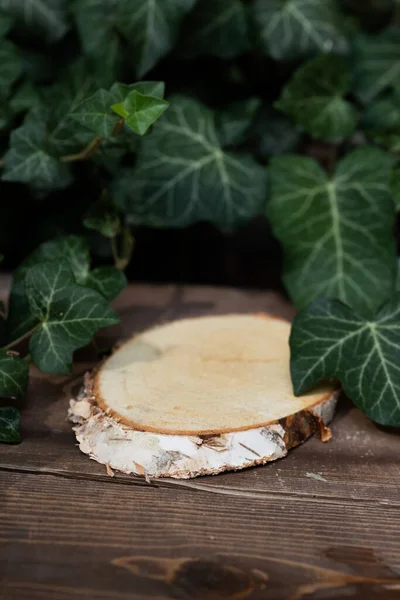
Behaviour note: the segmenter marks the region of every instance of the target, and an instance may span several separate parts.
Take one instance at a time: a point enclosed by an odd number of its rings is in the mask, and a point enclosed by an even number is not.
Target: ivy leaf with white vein
[[[330,52],[341,54],[347,53],[348,44],[343,27],[343,16],[338,12],[335,0],[256,0],[253,9],[254,20],[262,48],[266,54],[277,60],[290,60],[319,53]]]
[[[230,228],[246,221],[263,211],[266,194],[266,171],[249,154],[226,152],[221,147],[216,130],[214,113],[198,101],[185,97],[172,98],[170,108],[154,126],[151,135],[143,138],[137,162],[133,170],[122,171],[115,179],[112,192],[120,208],[127,212],[132,222],[159,227],[182,227],[197,221],[211,221],[224,228]]]
[[[0,0],[0,10],[11,17],[15,18],[18,24],[22,25],[26,29],[38,34],[49,42],[55,42],[64,36],[68,29],[67,10],[67,0]]]
[[[297,124],[301,126],[315,138],[330,140],[340,139],[351,134],[355,130],[357,114],[355,107],[343,98],[350,90],[350,73],[347,63],[343,58],[333,55],[321,55],[301,66],[295,73],[284,89],[280,99],[275,103],[275,107],[290,115]]]
[[[372,313],[393,293],[396,270],[396,255],[393,235],[394,209],[390,187],[391,181],[392,158],[378,149],[366,147],[349,153],[339,162],[331,179],[318,163],[310,157],[291,155],[272,158],[270,171],[271,195],[267,211],[274,233],[283,245],[284,255],[284,282],[295,304],[300,308],[319,297],[328,296],[334,297],[363,312]]]
[[[295,395],[302,395],[322,380],[329,378],[338,379],[341,383],[345,393],[368,417],[379,424],[400,427],[400,294],[396,293],[379,311],[374,319],[368,320],[337,300],[326,298],[320,299],[312,303],[295,318],[290,338],[291,360],[291,375]]]
[[[72,119],[78,122],[89,129],[98,136],[107,137],[111,136],[119,119],[115,113],[110,108],[113,102],[113,98],[110,92],[103,89],[98,89],[93,95],[86,99],[80,104],[76,108],[71,114]]]
[[[222,58],[233,58],[249,50],[251,46],[247,9],[241,0],[201,0],[189,14],[184,23],[182,41],[179,47],[179,51],[188,57],[193,57],[210,54]]]
[[[9,149],[4,157],[4,171],[2,177],[4,181],[27,183],[37,188],[56,190],[66,188],[71,182],[69,167],[58,160],[52,153],[48,144],[48,131],[43,123],[25,124],[12,132]]]
[[[400,28],[392,27],[374,36],[369,36],[364,34],[360,34],[355,37],[354,44],[354,90],[356,94],[362,102],[368,103],[375,99],[382,91],[397,86],[400,74]]]
[[[75,278],[67,263],[53,261],[37,265],[28,270],[25,280],[25,286],[32,314],[36,317],[39,322],[30,340],[29,350],[33,360],[41,371],[49,373],[70,373],[72,365],[72,355],[75,350],[89,343],[96,332],[100,329],[119,322],[118,315],[111,309],[103,296],[94,290],[77,285]]]
[[[130,0],[123,0],[118,3],[118,28],[133,49],[136,72],[139,77],[147,72],[170,50],[177,40],[180,25],[184,16],[195,5],[195,0],[135,0],[134,6]]]
[[[26,361],[15,355],[15,353],[7,352],[6,350],[0,349],[0,398],[20,397],[24,394],[28,381],[28,373],[29,367]]]

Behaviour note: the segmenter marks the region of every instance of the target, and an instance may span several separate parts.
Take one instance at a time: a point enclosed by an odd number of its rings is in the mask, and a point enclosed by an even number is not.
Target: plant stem
[[[120,259],[118,253],[116,238],[117,237],[112,237],[110,240],[112,253],[114,261],[116,268],[118,268],[118,266]]]
[[[87,159],[97,148],[102,142],[105,138],[102,136],[98,136],[87,145],[81,152],[69,155],[64,156],[60,158],[61,162],[68,163]]]
[[[15,340],[6,345],[2,347],[3,350],[7,350],[11,349],[16,346],[21,342],[31,336],[31,334],[35,331],[36,327],[35,327],[30,330]]]

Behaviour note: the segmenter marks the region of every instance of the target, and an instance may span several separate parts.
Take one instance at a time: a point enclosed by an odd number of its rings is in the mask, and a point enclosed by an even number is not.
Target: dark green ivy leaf
[[[19,443],[21,440],[19,428],[20,426],[20,417],[19,412],[16,408],[12,407],[0,407],[0,443]]]
[[[6,14],[16,19],[18,24],[22,25],[26,29],[38,34],[49,42],[55,42],[64,36],[68,29],[67,12],[67,0],[0,0],[0,10]]]
[[[11,87],[20,76],[22,72],[22,60],[15,45],[8,41],[0,39],[0,100],[3,100],[9,96]]]
[[[143,139],[135,168],[122,171],[113,184],[114,197],[121,209],[127,212],[132,221],[150,226],[166,227],[170,226],[181,227],[197,221],[209,220],[227,229],[244,222],[262,212],[266,196],[266,170],[256,163],[249,154],[224,152],[217,137],[214,113],[196,100],[184,97],[171,98],[171,107],[154,126],[151,134]]]
[[[25,124],[12,132],[9,149],[4,157],[4,168],[2,179],[6,181],[28,183],[34,187],[53,190],[62,189],[71,183],[71,177],[69,168],[48,151],[48,132],[42,123],[35,124]]]
[[[75,350],[89,343],[96,332],[100,329],[119,322],[118,316],[109,306],[106,299],[96,291],[77,285],[73,274],[67,263],[53,261],[37,265],[28,270],[25,280],[25,285],[31,310],[40,323],[31,338],[29,349],[33,360],[41,371],[51,373],[70,373],[72,365],[72,355]]]
[[[177,40],[180,25],[183,18],[195,4],[195,0],[135,0],[134,6],[130,0],[123,0],[118,3],[118,28],[133,49],[136,73],[139,78],[147,72],[170,50]]]
[[[28,363],[13,353],[5,350],[0,349],[0,398],[20,397],[24,394],[28,381]]]
[[[355,130],[357,116],[355,107],[343,98],[350,90],[350,72],[345,60],[334,55],[321,55],[300,67],[286,86],[280,98],[274,105],[292,117],[295,122],[316,138],[328,140],[333,140],[348,136]]]
[[[265,53],[277,60],[290,60],[319,53],[332,52],[342,54],[348,50],[348,44],[343,27],[343,17],[338,12],[335,0],[256,0],[253,9],[255,22],[262,47]]]
[[[233,58],[247,51],[251,47],[247,9],[241,0],[201,0],[184,21],[183,30],[183,38],[178,50],[188,57],[210,54],[225,59]]]
[[[362,102],[367,103],[373,100],[383,91],[389,88],[397,85],[400,73],[400,28],[393,27],[373,36],[361,34],[355,37],[354,44],[354,86],[356,94]]]
[[[296,305],[301,308],[311,301],[321,296],[332,296],[363,312],[370,313],[377,309],[393,292],[396,269],[396,255],[392,232],[394,213],[390,184],[392,161],[388,155],[377,149],[365,147],[350,153],[340,161],[331,179],[316,161],[310,157],[291,155],[275,157],[271,160],[270,176],[271,184],[271,197],[267,211],[274,233],[284,247],[284,281]]]
[[[392,152],[400,152],[400,90],[396,90],[390,94],[376,99],[367,106],[363,115],[361,123],[363,128],[370,137],[377,143]]]
[[[124,118],[126,125],[132,129],[136,133],[140,135],[144,135],[152,124],[163,114],[170,104],[161,98],[144,95],[139,92],[136,89],[129,92],[123,103],[113,104],[111,108],[117,114]]]
[[[334,378],[340,381],[347,396],[372,420],[383,425],[400,426],[400,294],[396,293],[390,301],[381,308],[373,320],[367,320],[339,301],[332,299],[319,299],[310,305],[295,318],[290,338],[291,358],[291,373],[295,395],[300,395],[322,380],[328,378]]]
[[[118,8],[122,0],[76,0],[72,6],[83,51],[98,75],[98,80],[104,85],[108,85],[112,79],[119,75],[122,59],[121,37],[118,31]]]
[[[113,102],[113,98],[110,92],[103,89],[99,89],[91,96],[78,105],[71,115],[73,119],[89,129],[97,136],[107,137],[111,136],[118,121],[118,117],[112,111],[110,108]]]
[[[122,291],[126,284],[126,278],[116,267],[100,267],[90,272],[90,252],[86,238],[73,235],[53,239],[40,245],[18,268],[13,275],[13,283],[9,301],[9,312],[6,324],[6,337],[8,342],[12,342],[36,327],[38,323],[36,316],[31,310],[26,293],[25,284],[26,275],[29,269],[51,262],[58,264],[62,261],[66,263],[73,273],[75,280],[79,285],[100,291],[107,300],[111,300]]]
[[[239,144],[245,141],[247,135],[256,113],[260,107],[262,101],[258,98],[254,97],[245,100],[236,102],[230,105],[227,109],[219,111],[216,115],[216,125],[219,139],[222,146],[230,146]]]

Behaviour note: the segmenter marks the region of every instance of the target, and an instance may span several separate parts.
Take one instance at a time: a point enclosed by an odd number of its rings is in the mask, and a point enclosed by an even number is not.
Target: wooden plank
[[[139,487],[100,482],[70,481],[43,474],[2,473],[0,497],[0,597],[5,599],[92,598],[165,600],[171,598],[211,600],[249,597],[253,600],[300,600],[311,594],[313,598],[398,598],[400,593],[400,512],[392,507],[380,507],[371,502],[310,498],[292,498],[270,495],[243,498],[235,494],[220,496],[186,488]]]
[[[367,419],[357,410],[344,403],[333,424],[333,440],[323,445],[316,437],[293,451],[283,460],[258,468],[185,482],[160,482],[164,486],[184,486],[213,492],[216,496],[231,493],[258,495],[272,494],[298,496],[314,495],[321,497],[373,500],[383,506],[400,504],[398,485],[400,478],[400,464],[398,458],[399,435],[379,428]],[[81,375],[93,365],[94,352],[78,352],[75,367],[75,379],[64,377],[48,377],[32,369],[31,382],[22,414],[23,444],[16,446],[1,446],[1,469],[51,473],[72,478],[108,479],[104,467],[90,460],[78,450],[66,415],[69,398],[75,394],[81,385]],[[180,288],[152,286],[132,286],[119,297],[117,307],[123,317],[121,324],[104,332],[98,340],[100,347],[110,346],[117,340],[156,323],[176,318],[204,314],[266,311],[290,317],[294,310],[277,295],[263,292],[244,292],[236,290],[199,287]],[[117,474],[114,480],[125,484],[146,485],[145,480]]]

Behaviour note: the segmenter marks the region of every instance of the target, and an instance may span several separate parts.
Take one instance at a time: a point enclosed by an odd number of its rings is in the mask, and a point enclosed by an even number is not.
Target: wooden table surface
[[[400,436],[371,424],[358,410],[343,402],[332,426],[333,440],[324,444],[315,437],[291,452],[286,458],[262,467],[186,481],[158,480],[147,482],[141,478],[117,474],[111,478],[103,467],[80,453],[66,416],[69,399],[80,386],[82,374],[95,363],[93,351],[77,352],[74,377],[46,376],[33,369],[30,386],[22,411],[23,443],[15,446],[0,445],[0,600],[69,600],[73,598],[123,600],[212,599],[291,600],[337,598],[400,599]],[[130,286],[116,302],[123,322],[98,335],[97,346],[107,349],[117,340],[155,324],[182,317],[204,314],[265,311],[291,318],[293,312],[290,306],[276,294],[201,287],[149,286]]]

